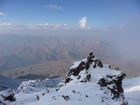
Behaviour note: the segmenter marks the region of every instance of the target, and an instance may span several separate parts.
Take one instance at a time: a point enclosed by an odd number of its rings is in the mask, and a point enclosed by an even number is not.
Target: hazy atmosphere
[[[70,0],[26,0],[0,0],[0,38],[1,42],[0,47],[1,48],[0,55],[1,60],[0,67],[0,71],[4,71],[11,70],[21,67],[27,66],[31,64],[37,64],[49,61],[48,59],[42,61],[40,62],[38,58],[34,61],[25,58],[30,55],[29,53],[21,54],[28,49],[31,54],[37,49],[36,53],[42,52],[38,55],[40,59],[44,59],[42,53],[48,55],[47,51],[41,50],[46,48],[49,51],[48,45],[52,49],[57,52],[60,50],[67,54],[61,54],[64,56],[70,56],[67,48],[61,50],[59,46],[65,46],[67,42],[69,49],[76,57],[79,52],[80,57],[74,60],[84,57],[91,51],[92,51],[99,56],[104,58],[103,60],[107,61],[105,56],[110,56],[110,60],[106,63],[115,64],[118,66],[123,65],[123,70],[126,71],[130,74],[132,73],[132,76],[140,75],[139,67],[140,55],[139,57],[140,49],[139,45],[140,43],[140,4],[139,0],[92,0]],[[85,41],[83,44],[91,43],[91,45],[87,48],[88,50],[83,54],[82,44],[75,48],[79,48],[72,51],[72,47],[76,46],[80,41]],[[92,45],[91,41],[97,40],[105,46],[99,45],[104,48],[101,53],[97,45]],[[24,64],[18,62],[12,63],[12,60],[15,60],[14,56],[18,56]],[[76,41],[74,45],[67,41],[75,41]],[[34,59],[36,55],[34,55],[29,59]],[[46,43],[47,40],[52,41],[51,43]],[[60,56],[60,53],[57,53],[56,57]],[[49,58],[55,61],[59,59]],[[115,55],[118,59],[114,59]],[[11,59],[11,64],[10,62],[8,59]],[[14,57],[8,57],[12,55]],[[63,60],[62,58],[61,58],[58,60]],[[8,66],[10,67],[5,67],[4,65]],[[62,40],[66,39],[65,42]],[[130,70],[125,70],[126,68]],[[26,62],[30,62],[29,64]],[[54,45],[50,44],[53,43]]]
[[[140,46],[140,0],[0,0],[0,105],[140,105]]]

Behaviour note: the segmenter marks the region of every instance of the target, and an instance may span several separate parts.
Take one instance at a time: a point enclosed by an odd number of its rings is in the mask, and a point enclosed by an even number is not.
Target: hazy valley
[[[71,65],[73,61],[76,61],[84,57],[90,52],[92,51],[106,63],[111,64],[115,66],[118,66],[129,75],[127,77],[138,76],[140,73],[138,69],[139,67],[138,61],[133,62],[123,59],[122,55],[119,53],[118,49],[113,47],[112,43],[109,42],[104,40],[104,41],[100,40],[99,38],[83,39],[80,36],[76,38],[70,37],[45,36],[43,36],[19,35],[5,35],[1,36],[0,37],[0,70],[0,74],[9,77],[15,77],[13,78],[34,74],[39,76],[54,77],[63,77],[68,70]]]

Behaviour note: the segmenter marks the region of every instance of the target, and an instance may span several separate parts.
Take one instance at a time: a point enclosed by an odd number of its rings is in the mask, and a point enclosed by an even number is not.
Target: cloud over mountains
[[[84,17],[80,19],[79,22],[79,26],[82,28],[86,28],[87,18],[88,17]]]

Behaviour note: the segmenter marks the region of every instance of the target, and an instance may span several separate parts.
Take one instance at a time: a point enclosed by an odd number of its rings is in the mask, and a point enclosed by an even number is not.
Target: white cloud
[[[86,28],[87,18],[88,17],[84,17],[80,19],[79,22],[79,26],[82,28]]]
[[[0,12],[0,16],[3,16],[6,15],[2,12]]]
[[[0,23],[0,31],[5,31],[5,32],[9,30],[44,30],[42,31],[49,30],[60,30],[63,29],[61,30],[66,29],[71,29],[71,27],[69,25],[65,24],[50,24],[46,23],[42,24],[23,24],[9,23]]]
[[[47,8],[58,10],[62,10],[63,8],[62,7],[58,5],[50,4],[51,5],[47,5]]]

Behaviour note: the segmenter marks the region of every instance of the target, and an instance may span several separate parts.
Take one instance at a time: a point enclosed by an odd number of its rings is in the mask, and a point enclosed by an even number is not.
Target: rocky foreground
[[[66,75],[65,80],[60,83],[59,83],[58,87],[48,87],[46,83],[45,85],[45,80],[35,81],[28,81],[21,84],[18,89],[14,90],[10,90],[4,91],[1,92],[0,101],[0,105],[127,105],[129,104],[127,100],[127,98],[125,98],[124,90],[122,86],[122,82],[124,78],[126,75],[117,68],[115,68],[116,70],[111,69],[111,65],[103,64],[100,59],[94,57],[93,53],[90,53],[88,57],[80,61],[74,63],[71,67],[69,71]]]

